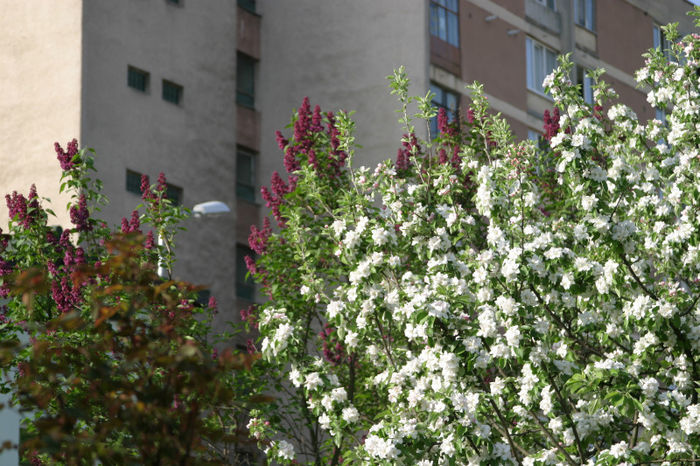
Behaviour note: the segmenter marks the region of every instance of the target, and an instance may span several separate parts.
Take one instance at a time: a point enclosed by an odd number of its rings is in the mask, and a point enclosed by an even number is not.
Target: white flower
[[[289,378],[292,383],[295,387],[300,387],[303,381],[303,377],[299,370],[297,368],[293,368],[290,372],[289,374]]]
[[[581,147],[585,145],[587,145],[587,140],[583,134],[577,133],[572,138],[572,146],[575,147]]]
[[[372,234],[372,238],[374,242],[377,246],[381,246],[385,244],[390,238],[390,233],[385,229],[380,227],[373,230]]]
[[[398,450],[390,440],[383,439],[374,434],[369,434],[365,440],[364,447],[368,454],[373,457],[383,459],[395,459],[399,452]]]
[[[345,407],[342,411],[342,417],[346,422],[351,423],[357,422],[359,419],[359,413],[357,409],[353,406]]]
[[[627,443],[628,442],[622,441],[610,447],[610,455],[616,458],[620,458],[626,456],[628,448]]]
[[[312,372],[306,376],[305,383],[305,385],[306,389],[310,391],[315,389],[321,385],[322,381],[318,372]]]
[[[561,144],[567,136],[563,131],[556,134],[558,135],[553,136],[550,142],[552,148],[555,148]]]
[[[545,77],[543,81],[542,86],[545,89],[553,86],[555,77],[555,73],[553,72],[552,72]]]
[[[279,455],[284,459],[293,460],[295,455],[295,451],[293,445],[285,440],[281,440],[277,445]]]
[[[695,433],[700,433],[700,404],[696,404],[688,406],[687,411],[687,415],[682,418],[680,422],[680,427],[687,435],[691,435]]]
[[[496,300],[496,304],[501,310],[505,315],[510,316],[514,315],[518,308],[518,303],[512,298],[508,296],[499,296]]]
[[[506,331],[505,336],[508,346],[515,348],[519,346],[521,335],[519,328],[516,326],[512,326]]]
[[[332,399],[337,402],[342,402],[346,400],[347,400],[347,395],[346,391],[343,387],[339,387],[332,390],[331,395]]]
[[[659,385],[657,379],[653,377],[647,377],[640,380],[639,385],[646,397],[651,397],[658,392]]]
[[[344,309],[344,304],[340,301],[331,301],[327,306],[326,310],[329,319],[333,319],[337,316],[340,311]]]
[[[332,223],[331,228],[332,228],[334,232],[336,237],[340,237],[341,233],[345,230],[346,226],[346,224],[344,220],[336,220]]]
[[[496,377],[494,381],[490,384],[489,388],[492,395],[497,396],[501,395],[505,387],[505,381],[500,377]]]
[[[330,430],[331,418],[325,413],[318,417],[319,424],[321,428],[325,430]]]
[[[591,196],[584,195],[581,199],[582,206],[584,210],[589,211],[595,206],[598,200],[596,196],[594,195],[589,195]]]
[[[549,415],[552,411],[553,407],[553,404],[551,396],[553,392],[550,385],[546,385],[542,390],[541,395],[542,399],[539,406],[545,415]]]
[[[350,330],[348,330],[345,336],[344,340],[349,349],[351,349],[357,346],[358,342],[358,333]]]
[[[561,285],[565,290],[569,290],[571,286],[574,282],[573,274],[569,273],[566,273],[562,275],[561,281]]]

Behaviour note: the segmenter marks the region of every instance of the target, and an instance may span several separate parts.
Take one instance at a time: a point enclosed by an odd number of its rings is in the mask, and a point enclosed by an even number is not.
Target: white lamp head
[[[225,214],[231,212],[230,208],[224,203],[220,201],[210,201],[201,203],[194,206],[192,210],[194,217],[198,217],[221,214]]]

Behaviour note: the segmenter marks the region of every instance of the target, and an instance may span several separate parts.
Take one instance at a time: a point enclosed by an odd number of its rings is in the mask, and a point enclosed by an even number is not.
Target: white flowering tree
[[[504,120],[491,114],[479,86],[473,86],[471,110],[459,127],[438,114],[440,133],[431,141],[416,140],[414,124],[434,117],[429,98],[407,98],[407,79],[401,69],[391,79],[392,92],[401,100],[401,120],[407,131],[397,158],[371,169],[352,167],[352,124],[347,115],[324,115],[305,104],[295,116],[293,138],[278,136],[290,177],[286,181],[275,174],[271,191],[263,191],[280,227],[252,231],[251,243],[259,258],[248,265],[270,299],[248,321],[260,326],[259,344],[269,371],[283,395],[272,413],[257,413],[248,426],[272,459],[282,462],[397,464],[635,464],[700,462],[700,94],[700,35],[678,39],[670,26],[671,53],[651,50],[636,77],[652,105],[666,112],[667,120],[642,122],[595,73],[595,107],[587,105],[569,78],[572,65],[566,57],[545,83],[560,116],[552,123],[550,149],[542,153],[530,141],[516,142]],[[415,118],[408,113],[414,102],[419,110]]]

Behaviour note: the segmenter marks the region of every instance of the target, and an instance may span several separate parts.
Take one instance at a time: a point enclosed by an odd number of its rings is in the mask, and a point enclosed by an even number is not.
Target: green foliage
[[[255,396],[261,385],[254,382],[251,367],[257,356],[213,349],[207,341],[215,338],[209,325],[215,304],[203,307],[196,303],[198,287],[170,279],[175,235],[188,212],[165,197],[165,178],[162,174],[155,186],[143,182],[144,215],[135,212],[122,222],[122,233],[114,233],[93,215],[103,201],[100,182],[91,178],[94,165],[90,150],[78,151],[74,140],[75,155],[62,160],[61,190],[72,192],[69,207],[74,228],[62,231],[49,227],[51,213],[43,210],[35,194],[25,198],[14,193],[9,232],[0,243],[0,286],[9,299],[2,307],[0,333],[3,391],[13,393],[13,403],[28,415],[22,423],[27,437],[20,446],[6,445],[2,448],[19,448],[23,459],[38,464],[220,464],[235,460],[237,453],[251,441],[241,426],[250,403],[265,400]],[[145,235],[140,231],[145,224],[154,227],[163,244],[157,246],[152,230]],[[159,264],[167,269],[167,281],[157,275]]]

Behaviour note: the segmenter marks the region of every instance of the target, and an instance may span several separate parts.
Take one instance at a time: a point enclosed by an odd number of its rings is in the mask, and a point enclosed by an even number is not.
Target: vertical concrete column
[[[557,5],[560,16],[560,38],[562,47],[561,54],[563,54],[574,51],[575,45],[575,35],[574,12],[574,0],[558,0]],[[575,69],[571,70],[574,75],[570,76],[573,82],[575,79]]]

